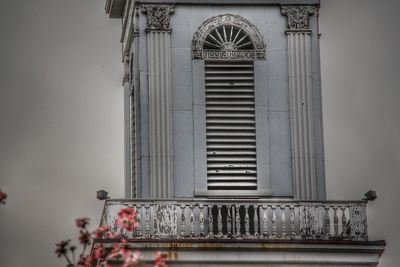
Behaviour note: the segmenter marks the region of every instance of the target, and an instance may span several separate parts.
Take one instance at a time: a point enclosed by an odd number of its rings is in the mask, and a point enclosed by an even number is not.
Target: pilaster
[[[150,196],[153,198],[169,198],[173,197],[173,187],[172,183],[173,175],[172,119],[172,99],[171,76],[171,60],[170,35],[171,31],[170,26],[170,17],[174,12],[174,5],[142,5],[141,10],[147,17],[147,43],[148,65],[149,74],[148,77],[149,102],[149,128],[150,150]]]
[[[290,103],[291,127],[292,159],[294,198],[304,200],[315,200],[317,197],[317,187],[315,163],[313,113],[312,92],[311,46],[311,30],[309,26],[309,18],[314,12],[314,6],[282,6],[281,13],[287,17],[287,28],[286,32],[288,44],[289,91]]]

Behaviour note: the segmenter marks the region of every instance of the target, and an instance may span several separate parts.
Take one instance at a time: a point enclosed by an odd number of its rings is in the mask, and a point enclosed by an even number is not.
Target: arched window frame
[[[219,196],[268,197],[272,195],[271,188],[269,150],[268,108],[267,81],[267,68],[266,55],[265,51],[266,47],[262,36],[254,24],[239,15],[227,14],[208,18],[196,31],[193,37],[192,44],[193,95],[194,113],[194,126],[195,196],[206,196],[210,197]],[[206,144],[206,120],[205,97],[205,60],[252,60],[254,63],[254,78],[256,121],[257,172],[257,190],[229,190],[219,191],[207,189],[207,167]],[[254,50],[226,50],[222,49],[217,53],[210,54],[204,48],[204,42],[210,32],[222,25],[233,26],[238,27],[247,33],[253,42]]]
[[[252,51],[251,55],[244,53],[235,53],[236,57],[232,57],[232,55],[226,55],[226,57],[221,57],[220,59],[257,59],[261,60],[266,58],[265,49],[265,44],[261,34],[256,27],[256,26],[246,19],[238,15],[228,14],[224,14],[207,19],[196,31],[193,37],[192,42],[192,59],[217,59],[219,58],[211,58],[205,53],[204,48],[204,44],[207,37],[210,33],[212,31],[219,26],[224,25],[237,27],[241,29],[247,33],[251,39],[254,45],[254,51]]]

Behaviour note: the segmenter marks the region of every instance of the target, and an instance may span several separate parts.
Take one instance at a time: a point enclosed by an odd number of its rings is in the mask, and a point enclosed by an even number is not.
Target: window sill
[[[255,198],[265,197],[269,197],[273,196],[271,191],[263,190],[195,190],[194,195],[195,193],[195,197],[225,198],[229,197],[242,198]]]

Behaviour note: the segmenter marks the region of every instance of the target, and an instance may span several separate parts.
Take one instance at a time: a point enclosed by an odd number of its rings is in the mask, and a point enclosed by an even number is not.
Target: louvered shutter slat
[[[206,108],[207,164],[208,190],[257,190],[256,152],[255,115],[254,78],[254,69],[253,62],[243,62],[228,61],[224,62],[206,62],[205,66]]]

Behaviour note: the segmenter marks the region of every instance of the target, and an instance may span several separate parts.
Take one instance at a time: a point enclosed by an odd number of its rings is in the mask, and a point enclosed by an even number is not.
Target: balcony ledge
[[[141,251],[145,261],[150,264],[157,251],[163,251],[169,254],[169,267],[204,266],[221,267],[225,266],[256,267],[267,266],[272,267],[305,266],[346,267],[368,267],[377,266],[379,259],[385,248],[385,241],[368,241],[367,228],[366,201],[304,201],[282,200],[230,199],[114,199],[106,200],[101,222],[101,226],[108,225],[115,232],[123,234],[129,249]],[[126,207],[134,207],[138,214],[139,227],[132,233],[123,232],[115,223],[118,211]],[[117,239],[96,239],[93,244],[100,244],[111,250],[114,244],[121,241]],[[121,262],[113,261],[111,266],[121,266]]]
[[[227,264],[244,267],[267,266],[275,267],[300,266],[320,266],[336,267],[341,266],[351,267],[355,266],[359,267],[363,266],[366,267],[377,266],[380,257],[383,252],[385,245],[385,241],[377,241],[373,242],[367,241],[336,242],[332,241],[270,241],[266,242],[260,241],[239,242],[233,243],[220,240],[216,242],[169,240],[128,240],[128,248],[134,250],[140,250],[145,260],[150,263],[157,251],[162,251],[167,252],[169,260],[168,264],[172,267],[177,266],[227,266]],[[113,240],[102,240],[103,245],[107,248],[111,249]],[[115,260],[114,264],[118,266],[119,262]]]

